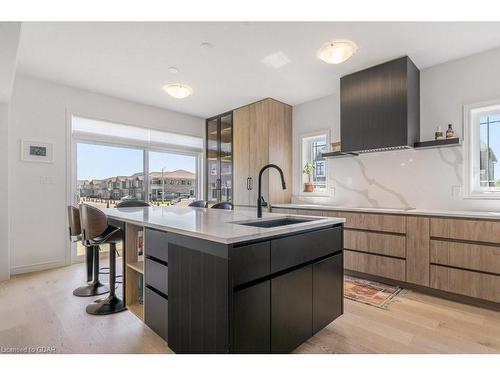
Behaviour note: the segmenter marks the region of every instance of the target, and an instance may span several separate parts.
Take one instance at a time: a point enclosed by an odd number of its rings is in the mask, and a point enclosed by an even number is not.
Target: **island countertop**
[[[243,222],[256,219],[256,209],[244,208],[236,208],[232,210],[170,206],[162,207],[144,207],[112,208],[102,209],[106,214],[110,218],[132,224],[179,234],[226,244],[241,242],[314,229],[340,224],[345,222],[344,218],[326,217],[318,216],[316,220],[273,228],[264,228],[242,225],[233,222]],[[294,215],[263,213],[263,218],[258,220],[266,220],[287,217],[301,217],[301,215]],[[304,216],[311,220],[311,216]]]

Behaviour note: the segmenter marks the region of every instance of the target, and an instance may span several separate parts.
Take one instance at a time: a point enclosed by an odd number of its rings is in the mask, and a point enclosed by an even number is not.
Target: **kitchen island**
[[[237,209],[233,211],[173,206],[163,207],[104,209],[111,223],[121,227],[125,232],[124,267],[125,304],[132,310],[140,310],[146,324],[166,340],[175,353],[288,353],[334,320],[343,313],[343,224],[345,220],[340,218],[274,214],[266,213],[262,219],[256,219],[255,210]],[[142,231],[144,238],[144,258],[137,254],[137,237]],[[142,307],[142,287],[145,301]],[[136,277],[142,272],[144,277]]]

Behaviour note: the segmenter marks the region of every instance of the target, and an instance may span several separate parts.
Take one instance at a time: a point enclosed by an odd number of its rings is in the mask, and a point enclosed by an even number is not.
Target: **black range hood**
[[[341,138],[341,152],[346,153],[361,153],[410,148],[419,141],[420,133],[420,73],[418,69],[408,56],[406,56],[342,77],[340,82]]]

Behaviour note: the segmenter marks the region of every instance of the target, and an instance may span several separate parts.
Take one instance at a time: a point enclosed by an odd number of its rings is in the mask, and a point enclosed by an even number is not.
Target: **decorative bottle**
[[[447,140],[449,138],[453,138],[454,136],[454,131],[452,127],[452,124],[450,124],[449,123],[448,128],[446,132],[446,136]]]

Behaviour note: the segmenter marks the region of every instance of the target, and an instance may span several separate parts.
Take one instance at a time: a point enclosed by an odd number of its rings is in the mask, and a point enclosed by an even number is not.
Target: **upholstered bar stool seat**
[[[86,309],[87,313],[97,315],[105,315],[120,312],[126,310],[123,302],[116,294],[115,288],[116,284],[116,243],[123,241],[123,233],[121,229],[108,225],[106,215],[101,210],[83,203],[80,207],[81,222],[83,238],[86,241],[92,246],[99,246],[105,244],[109,244],[110,248],[109,253],[109,296],[105,298],[97,300],[87,306]]]
[[[203,200],[192,201],[188,206],[190,207],[205,208],[207,206],[207,202]]]
[[[97,263],[97,269],[93,263],[98,262],[99,248],[94,246],[89,245],[85,240],[83,242],[80,218],[80,212],[78,207],[68,206],[68,217],[70,242],[76,242],[81,241],[85,249],[85,257],[87,277],[87,285],[76,288],[73,292],[73,295],[81,297],[86,297],[100,295],[109,292],[108,287],[100,283],[98,273],[99,268]]]

